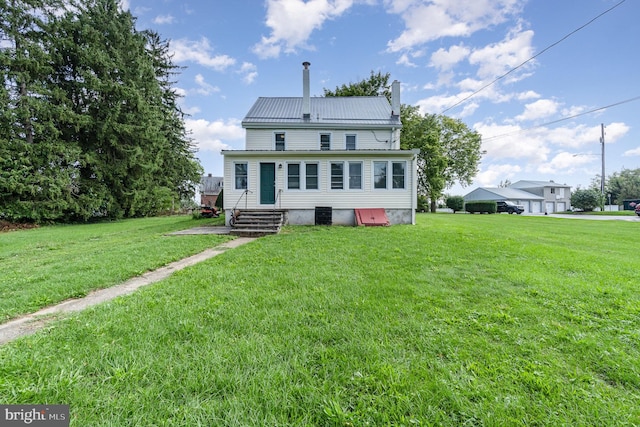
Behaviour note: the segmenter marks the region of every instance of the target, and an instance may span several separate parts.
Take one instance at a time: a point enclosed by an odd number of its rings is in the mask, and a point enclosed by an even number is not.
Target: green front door
[[[260,163],[260,204],[275,204],[275,163]]]

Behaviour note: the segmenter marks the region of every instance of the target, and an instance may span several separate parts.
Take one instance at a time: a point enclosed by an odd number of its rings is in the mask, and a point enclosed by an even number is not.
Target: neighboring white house
[[[400,150],[400,84],[395,80],[392,85],[392,105],[383,97],[309,97],[309,63],[305,61],[303,72],[303,97],[259,97],[241,123],[246,132],[246,150],[223,150],[224,162],[224,209],[227,214],[234,209],[281,209],[287,211],[288,224],[315,224],[318,208],[331,210],[333,224],[352,225],[356,223],[354,209],[365,208],[383,208],[391,224],[414,224],[417,199],[416,168],[416,150]]]
[[[570,208],[570,196],[571,198],[570,186],[555,183],[552,181],[526,181],[522,180],[505,187],[498,188],[488,187],[480,187],[472,191],[463,197],[465,201],[493,200],[496,201],[511,201],[524,207],[526,213],[548,213],[565,211]]]
[[[552,181],[537,181],[519,180],[508,187],[522,190],[534,194],[543,198],[544,200],[542,207],[542,211],[548,213],[565,211],[571,208],[571,187],[565,184],[559,184]]]

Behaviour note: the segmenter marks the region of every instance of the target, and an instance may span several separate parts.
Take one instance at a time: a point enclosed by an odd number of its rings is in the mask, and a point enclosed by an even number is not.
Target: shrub
[[[601,194],[597,191],[592,189],[577,189],[571,196],[571,203],[574,208],[581,209],[585,211],[593,211],[594,208],[602,205],[602,198]]]
[[[472,202],[466,202],[465,206],[465,210],[470,213],[496,213],[497,209],[497,205],[495,201],[474,201]]]
[[[449,196],[446,200],[446,207],[453,210],[454,213],[458,211],[462,211],[464,208],[464,200],[462,196]]]
[[[215,207],[218,208],[219,212],[223,210],[223,190],[221,190],[217,198],[215,203]]]
[[[429,205],[428,199],[426,196],[422,195],[418,195],[417,200],[417,211],[420,212],[428,212],[430,208]]]

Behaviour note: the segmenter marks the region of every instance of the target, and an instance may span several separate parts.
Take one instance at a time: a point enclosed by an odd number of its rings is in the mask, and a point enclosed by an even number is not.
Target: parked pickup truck
[[[517,213],[515,214],[520,214],[524,212],[524,207],[521,205],[517,205],[514,203],[510,201],[498,201],[497,204],[497,212],[499,213],[506,212],[510,214]]]

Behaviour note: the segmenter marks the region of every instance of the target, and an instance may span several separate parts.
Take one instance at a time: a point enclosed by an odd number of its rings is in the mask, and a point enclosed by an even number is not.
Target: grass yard
[[[418,225],[383,228],[289,227],[277,236],[266,237],[174,274],[171,278],[69,318],[36,335],[0,347],[0,403],[70,403],[73,426],[560,426],[631,426],[640,424],[640,295],[638,288],[637,223],[575,220],[515,215],[418,215]]]
[[[194,220],[189,216],[172,216],[109,222],[86,225],[54,226],[28,230],[0,233],[0,263],[2,270],[0,277],[0,323],[22,314],[34,312],[41,308],[72,298],[82,297],[92,290],[113,286],[136,276],[212,247],[228,239],[224,236],[165,236],[170,232],[218,222],[223,219]]]

